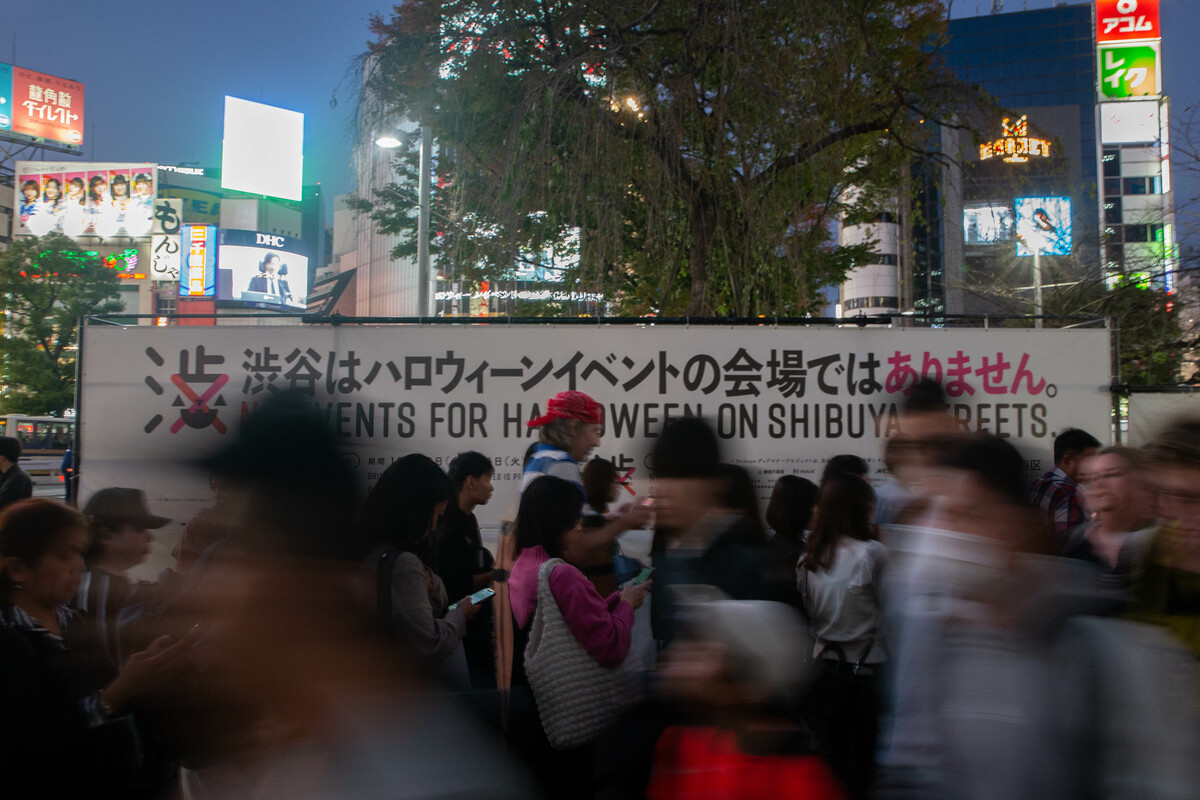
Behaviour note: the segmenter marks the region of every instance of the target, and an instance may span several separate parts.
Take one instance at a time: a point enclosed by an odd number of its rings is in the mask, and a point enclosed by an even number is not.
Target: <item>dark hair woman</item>
[[[602,518],[608,511],[609,504],[614,501],[618,487],[618,471],[614,463],[607,459],[597,457],[592,459],[585,464],[582,471],[583,488],[590,514]]]
[[[560,615],[576,641],[601,668],[615,668],[623,664],[630,651],[634,612],[644,602],[650,582],[603,597],[571,561],[573,552],[577,552],[583,535],[581,523],[583,495],[573,483],[550,475],[533,480],[522,495],[516,525],[517,556],[509,581],[512,612],[516,629],[516,667],[513,679],[514,686],[529,685],[523,667],[535,614]],[[514,692],[514,725],[510,729],[514,747],[523,754],[540,781],[548,798],[594,797],[591,744],[552,750],[536,715],[531,715],[527,689]],[[545,582],[556,607],[538,610],[540,583]],[[538,711],[543,718],[562,708],[548,708],[545,697],[538,699]],[[522,702],[527,713],[515,713]]]
[[[816,519],[797,570],[797,583],[815,642],[814,655],[823,666],[822,684],[813,692],[816,708],[813,721],[814,732],[825,740],[834,772],[847,784],[852,797],[866,797],[870,784],[878,716],[874,670],[886,660],[884,649],[877,640],[880,618],[878,591],[880,574],[887,552],[877,539],[873,525],[874,493],[870,485],[858,475],[846,473],[831,476],[823,482]]]
[[[790,568],[794,568],[805,549],[804,535],[811,523],[818,496],[818,488],[811,480],[795,475],[784,475],[776,481],[766,512],[766,523],[774,532],[768,542]]]
[[[372,548],[380,615],[395,633],[405,639],[425,660],[465,680],[466,659],[451,656],[462,656],[461,645],[467,622],[480,609],[464,598],[451,610],[443,582],[432,570],[434,548],[432,533],[454,494],[450,480],[438,465],[424,455],[411,454],[396,461],[385,471],[365,501],[359,524],[364,541]]]
[[[72,649],[64,637],[74,617],[67,605],[77,591],[84,568],[83,554],[88,542],[88,525],[76,511],[49,499],[28,499],[10,506],[0,518],[0,709],[0,751],[7,766],[4,789],[13,797],[42,796],[50,792],[47,782],[53,780],[53,793],[64,795],[77,791],[103,795],[135,793],[143,779],[138,766],[142,756],[134,727],[126,717],[130,704],[175,671],[191,643],[187,637],[173,645],[163,636],[146,650],[128,657],[120,674],[103,685],[86,655]]]

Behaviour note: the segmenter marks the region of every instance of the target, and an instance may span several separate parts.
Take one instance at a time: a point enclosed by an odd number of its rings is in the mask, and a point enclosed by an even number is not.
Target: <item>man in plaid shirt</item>
[[[1054,458],[1055,468],[1043,474],[1033,482],[1030,492],[1030,502],[1046,511],[1052,518],[1055,533],[1061,543],[1066,532],[1086,519],[1084,507],[1078,493],[1076,478],[1081,462],[1101,446],[1095,437],[1080,429],[1070,428],[1059,434],[1054,441]]]

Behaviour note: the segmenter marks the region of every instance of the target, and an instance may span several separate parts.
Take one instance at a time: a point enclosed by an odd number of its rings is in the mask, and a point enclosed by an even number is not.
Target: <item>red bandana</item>
[[[603,424],[603,407],[589,396],[577,391],[566,391],[560,393],[549,400],[546,414],[529,422],[527,426],[533,428],[545,425],[555,419],[567,419],[576,420],[590,424]]]

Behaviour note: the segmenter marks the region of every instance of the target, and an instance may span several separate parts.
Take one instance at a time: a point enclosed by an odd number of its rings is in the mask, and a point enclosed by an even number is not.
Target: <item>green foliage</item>
[[[0,340],[0,413],[59,414],[74,405],[76,350],[80,315],[111,313],[121,310],[117,297],[119,280],[98,258],[81,256],[72,240],[57,233],[42,237],[16,240],[0,257],[0,299],[4,312],[4,335]]]
[[[517,264],[581,231],[579,262],[566,277],[569,286],[604,293],[626,314],[807,314],[820,307],[819,287],[841,279],[854,262],[867,261],[870,245],[839,249],[830,237],[832,221],[845,212],[868,217],[893,197],[914,154],[924,154],[931,124],[986,104],[978,94],[936,67],[932,48],[944,31],[945,7],[937,0],[810,0],[784,3],[719,0],[497,0],[409,0],[371,23],[376,38],[365,61],[364,126],[388,126],[401,117],[431,125],[438,144],[433,251],[460,276],[502,278]],[[359,199],[385,232],[403,235],[397,257],[415,250],[417,149],[415,136],[397,151],[397,182],[373,197]]]

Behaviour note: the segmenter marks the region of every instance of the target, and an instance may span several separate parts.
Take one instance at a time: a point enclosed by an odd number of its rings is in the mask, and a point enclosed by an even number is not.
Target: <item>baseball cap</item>
[[[114,528],[127,523],[147,530],[161,528],[169,522],[169,518],[152,514],[148,511],[144,492],[138,489],[114,487],[100,490],[91,496],[83,510],[85,516],[91,525]]]

